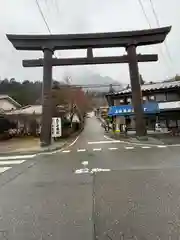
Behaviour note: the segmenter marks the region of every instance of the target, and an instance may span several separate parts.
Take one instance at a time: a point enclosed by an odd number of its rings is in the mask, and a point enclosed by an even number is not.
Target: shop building
[[[146,124],[148,129],[154,129],[157,122],[163,127],[168,128],[176,128],[180,127],[180,81],[171,81],[169,82],[164,82],[148,84],[141,85],[142,95],[143,109],[145,105],[145,109],[144,114],[146,120]],[[128,86],[127,88],[122,90],[119,92],[112,92],[107,94],[106,97],[110,108],[109,113],[113,118],[116,125],[117,130],[122,124],[126,124],[130,128],[135,129],[135,118],[134,113],[132,107],[132,113],[129,109],[127,112],[126,107],[128,106],[132,106],[132,97],[131,88]],[[122,110],[125,109],[125,111]]]

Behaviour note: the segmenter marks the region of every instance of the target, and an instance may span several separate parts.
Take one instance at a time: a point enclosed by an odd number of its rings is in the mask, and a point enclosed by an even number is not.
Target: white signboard
[[[52,137],[60,137],[62,134],[61,122],[61,118],[57,118],[56,117],[52,118]]]
[[[165,109],[176,109],[180,108],[180,101],[176,101],[172,102],[164,102],[158,103],[160,111],[162,108],[162,110]]]

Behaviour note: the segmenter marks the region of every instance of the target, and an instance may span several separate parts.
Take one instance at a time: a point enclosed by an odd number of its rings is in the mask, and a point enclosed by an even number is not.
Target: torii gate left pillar
[[[44,48],[43,50],[44,54],[44,58],[43,77],[43,81],[42,100],[42,114],[41,125],[41,129],[45,129],[45,131],[41,131],[40,139],[41,141],[41,146],[49,146],[51,143],[51,124],[52,118],[51,120],[52,112],[52,67],[52,62],[53,50],[49,48]]]

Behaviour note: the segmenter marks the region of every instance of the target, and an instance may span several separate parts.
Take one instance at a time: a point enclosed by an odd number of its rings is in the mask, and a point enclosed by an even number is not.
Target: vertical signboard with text
[[[61,122],[61,118],[55,117],[53,118],[52,119],[52,135],[53,139],[55,137],[61,137],[62,133]]]

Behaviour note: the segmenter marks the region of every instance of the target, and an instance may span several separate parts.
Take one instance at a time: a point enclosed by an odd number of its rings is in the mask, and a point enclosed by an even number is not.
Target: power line
[[[36,3],[39,11],[45,24],[50,35],[52,35],[52,33],[49,26],[44,14],[43,13],[42,9],[38,1],[39,0],[35,0]],[[54,56],[57,58],[58,58],[55,53],[54,52]]]
[[[158,27],[162,27],[160,25],[160,22],[158,18],[157,13],[156,11],[152,0],[149,0],[151,5],[152,11],[153,13]],[[166,50],[168,56],[171,62],[172,62],[172,60],[170,52],[166,43],[165,41],[164,43]]]
[[[138,0],[144,15],[148,24],[150,28],[152,28],[151,25],[151,24],[146,13],[143,5],[141,0]]]
[[[44,15],[40,5],[39,4],[38,0],[35,0],[39,11],[46,26],[49,33],[52,34],[50,28],[46,19]]]
[[[152,27],[149,19],[144,8],[143,4],[141,0],[138,0],[139,3],[141,7],[143,13],[148,24],[150,29],[152,29]],[[153,5],[152,0],[150,0],[152,11],[153,9],[153,14],[154,12],[156,17],[156,21],[159,27],[160,27],[160,25],[157,15],[155,11],[155,9]],[[164,60],[166,59],[163,52],[161,47],[160,46],[160,51],[162,56],[164,59]],[[165,41],[164,44],[165,44],[167,53],[169,52]],[[170,55],[171,54],[167,55],[170,56]],[[171,57],[170,58],[171,60]],[[169,69],[169,66],[168,67]]]
[[[153,13],[158,27],[160,27],[160,23],[156,12],[154,6],[153,2],[151,1],[153,0],[149,0],[150,2]]]

